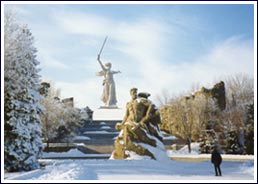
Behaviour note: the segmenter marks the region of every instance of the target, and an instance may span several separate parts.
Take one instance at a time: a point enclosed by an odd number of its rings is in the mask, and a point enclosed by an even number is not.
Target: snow
[[[109,126],[101,126],[100,129],[111,129],[111,127]]]
[[[253,161],[246,162],[242,161],[223,161],[221,166],[223,177],[215,177],[213,167],[210,161],[191,162],[170,160],[166,162],[160,162],[148,159],[136,160],[93,160],[40,160],[40,162],[46,164],[45,168],[34,170],[29,172],[11,173],[5,173],[5,178],[8,180],[22,180],[18,182],[28,182],[23,180],[42,180],[45,182],[53,182],[53,180],[63,181],[61,182],[71,183],[71,180],[100,180],[104,181],[109,180],[118,180],[134,181],[143,180],[146,182],[157,182],[157,180],[162,180],[162,182],[169,182],[187,180],[191,182],[199,180],[216,182],[222,180],[233,180],[238,182],[245,180],[254,180],[254,170]]]
[[[163,140],[174,140],[179,139],[175,136],[165,136],[164,135]]]
[[[99,131],[86,131],[82,133],[84,134],[120,134],[117,132],[110,132],[103,130]]]
[[[85,136],[75,136],[74,138],[73,136],[73,141],[80,140],[90,140],[92,138]]]
[[[156,141],[156,145],[158,146],[154,147],[148,144],[140,143],[139,144],[152,153],[156,159],[156,160],[160,161],[165,162],[169,161],[169,156],[168,158],[167,152],[165,148],[163,143],[161,142],[154,136],[147,134],[147,135],[150,139],[154,139]]]
[[[14,180],[20,183],[28,183],[28,180],[32,180],[32,182],[54,182],[71,183],[72,181],[79,182],[86,182],[84,181],[94,182],[94,180],[105,182],[139,182],[151,183],[156,182],[189,182],[193,183],[212,182],[240,182],[247,181],[249,182],[257,180],[256,172],[254,172],[256,165],[254,165],[254,155],[222,155],[223,161],[221,165],[222,173],[222,177],[218,177],[214,176],[214,168],[210,161],[210,154],[196,154],[198,147],[198,143],[192,143],[192,148],[193,152],[189,154],[185,152],[187,147],[184,147],[180,150],[172,152],[168,151],[168,155],[172,157],[172,159],[162,158],[164,159],[153,160],[146,156],[146,157],[135,155],[134,159],[117,160],[111,159],[94,159],[94,157],[101,156],[109,156],[109,154],[84,154],[76,149],[73,149],[65,153],[59,153],[55,155],[52,153],[44,153],[44,156],[55,157],[55,156],[62,157],[80,157],[85,156],[92,157],[92,159],[67,159],[63,160],[47,159],[41,159],[39,163],[45,165],[43,168],[27,172],[8,173],[4,173],[5,181],[10,182]],[[207,158],[204,160],[196,159],[198,156]],[[173,159],[180,156],[183,160]],[[185,159],[187,157],[192,159]],[[132,156],[134,153],[130,153]]]
[[[199,149],[199,143],[191,143],[191,153],[188,153],[188,149],[187,145],[182,148],[179,150],[168,150],[167,152],[168,156],[174,159],[178,158],[185,159],[194,159],[205,160],[209,160],[211,156],[210,154],[200,154]],[[253,160],[254,158],[254,156],[252,155],[235,155],[225,154],[221,154],[222,158],[222,159],[231,160]]]
[[[170,150],[168,151],[168,155],[186,155],[190,154],[188,152],[188,147],[186,144],[184,147],[179,150]],[[200,154],[199,149],[199,143],[191,143],[191,155],[196,155]]]
[[[72,149],[67,152],[43,152],[43,158],[56,157],[82,157],[86,155],[80,151],[76,149]]]
[[[43,159],[50,158],[69,158],[73,157],[74,158],[79,158],[77,157],[81,158],[83,157],[85,158],[102,157],[108,157],[111,155],[109,154],[85,154],[77,149],[75,148],[73,149],[72,149],[67,152],[43,152],[43,156],[42,157]]]

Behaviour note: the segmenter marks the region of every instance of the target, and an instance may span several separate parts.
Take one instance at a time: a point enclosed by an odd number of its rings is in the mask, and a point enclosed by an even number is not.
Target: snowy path
[[[71,182],[71,180],[149,180],[153,182],[153,180],[214,180],[214,182],[217,180],[254,180],[254,170],[253,161],[224,161],[221,166],[223,177],[215,177],[213,167],[209,161],[194,162],[178,161],[170,161],[165,163],[161,163],[153,160],[42,160],[46,165],[45,169],[41,169],[29,172],[15,173],[12,174],[8,173],[4,174],[6,179],[17,180],[67,180],[67,182]]]

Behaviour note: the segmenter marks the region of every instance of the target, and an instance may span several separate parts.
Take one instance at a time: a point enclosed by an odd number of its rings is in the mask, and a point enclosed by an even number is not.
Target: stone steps
[[[80,136],[79,138],[81,137],[81,139],[75,139],[73,143],[83,143],[83,146],[80,146],[80,149],[82,149],[84,153],[102,153],[100,154],[107,153],[112,153],[112,152],[114,148],[114,142],[119,133],[120,132],[115,129],[116,122],[117,123],[122,121],[116,120],[94,120],[90,123],[89,123],[84,127],[80,128],[79,132],[80,132],[78,136]],[[178,142],[176,141],[178,140],[168,140],[164,139],[164,144],[167,149],[170,149],[171,145]]]

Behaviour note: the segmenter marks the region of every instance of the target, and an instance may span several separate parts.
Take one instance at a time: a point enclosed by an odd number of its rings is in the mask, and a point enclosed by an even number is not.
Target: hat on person
[[[152,94],[145,92],[140,92],[138,95],[138,97],[146,98],[146,99]]]

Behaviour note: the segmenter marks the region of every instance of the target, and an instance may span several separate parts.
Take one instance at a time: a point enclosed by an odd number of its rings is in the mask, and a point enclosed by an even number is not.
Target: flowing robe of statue
[[[120,71],[113,71],[111,70],[112,64],[110,63],[106,63],[104,66],[100,60],[100,58],[98,58],[98,61],[102,69],[102,71],[96,73],[97,76],[104,76],[103,85],[103,91],[101,97],[101,99],[104,103],[106,107],[116,106],[117,101],[116,94],[115,82],[113,77],[113,73],[114,74],[120,73]]]

